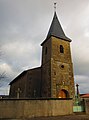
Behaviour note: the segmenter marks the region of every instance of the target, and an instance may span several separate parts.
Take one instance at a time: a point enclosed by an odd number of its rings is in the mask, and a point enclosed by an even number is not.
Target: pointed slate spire
[[[54,15],[50,28],[46,39],[48,39],[52,36],[65,40],[71,42],[71,40],[67,37],[66,36],[62,28],[57,16],[56,11],[55,11]]]

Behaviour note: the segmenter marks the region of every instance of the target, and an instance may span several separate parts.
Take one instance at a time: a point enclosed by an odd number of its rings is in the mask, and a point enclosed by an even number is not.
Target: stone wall
[[[41,73],[42,77],[42,85],[41,88],[42,86],[41,93],[42,98],[43,97],[47,97],[45,98],[49,97],[53,97],[51,95],[51,37],[49,40],[44,43],[46,44],[43,44],[42,49],[42,75]]]
[[[38,99],[40,100],[36,99],[38,100],[31,99],[33,100],[29,99],[31,100],[27,99],[28,100],[24,99],[1,99],[0,102],[0,118],[29,118],[33,117],[48,116],[55,116],[64,115],[68,115],[73,113],[73,104],[72,99]]]
[[[37,68],[30,69],[26,71],[23,72],[14,79],[10,84],[10,93],[9,94],[10,98],[18,98],[17,95],[18,97],[18,91],[19,93],[19,98],[30,98],[40,97],[41,95],[41,91],[40,93],[41,89],[40,91],[41,87],[41,67],[37,67]],[[20,90],[18,90],[19,87]]]
[[[89,98],[87,99],[85,99],[85,108],[86,114],[89,114]]]
[[[26,89],[27,75],[27,71],[25,71],[23,72],[14,79],[10,84],[10,89],[9,96],[12,98],[17,98],[18,87],[20,90],[20,97],[24,97],[22,98],[26,97]]]
[[[75,93],[74,82],[73,67],[71,56],[70,43],[70,42],[62,40],[58,38],[54,37],[50,38],[52,39],[51,42],[52,40],[51,48],[52,46],[51,57],[51,82],[52,86],[51,84],[52,88],[51,86],[52,92],[52,97],[54,98],[59,97],[63,98],[63,95],[61,95],[61,91],[64,90],[67,92],[66,97],[70,98],[74,98]],[[64,51],[62,54],[60,51],[60,46],[62,46]]]

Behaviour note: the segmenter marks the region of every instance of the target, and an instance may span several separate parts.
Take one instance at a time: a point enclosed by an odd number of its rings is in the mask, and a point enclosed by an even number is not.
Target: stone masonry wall
[[[63,88],[64,90],[68,91],[69,96],[67,97],[72,98],[74,98],[75,92],[74,86],[74,82],[73,67],[71,58],[70,43],[71,42],[66,41],[53,37],[52,38],[52,44],[51,59],[51,82],[52,86],[51,84],[52,88],[52,97],[58,97],[58,95]],[[64,52],[62,54],[60,51],[60,45],[62,45],[64,49],[63,48]]]
[[[55,116],[64,115],[68,115],[73,113],[73,104],[72,99],[67,99],[69,100],[63,99],[65,100],[59,99],[53,99],[49,100],[51,99],[34,100],[35,99],[31,100],[27,99],[28,100],[20,99],[1,99],[0,102],[0,118],[14,118],[12,119],[19,118],[29,118],[33,117],[48,116]]]
[[[85,99],[85,108],[86,114],[89,114],[89,98]]]
[[[46,41],[42,48],[42,85],[41,96],[44,97],[52,97],[51,94],[51,39],[47,40],[49,41]]]

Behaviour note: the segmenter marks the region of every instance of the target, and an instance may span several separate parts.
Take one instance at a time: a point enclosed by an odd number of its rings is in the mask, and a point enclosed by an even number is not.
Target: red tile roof
[[[89,94],[84,94],[80,96],[82,97],[80,98],[89,98]]]

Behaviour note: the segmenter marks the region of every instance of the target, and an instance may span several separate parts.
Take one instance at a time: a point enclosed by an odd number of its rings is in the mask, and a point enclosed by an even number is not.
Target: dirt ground
[[[31,118],[27,120],[89,120],[89,115],[70,115],[68,116],[64,116],[50,117],[45,117],[35,118]]]
[[[71,115],[67,116],[63,116],[51,117],[40,117],[36,118],[24,119],[0,119],[1,120],[89,120],[89,115]]]

